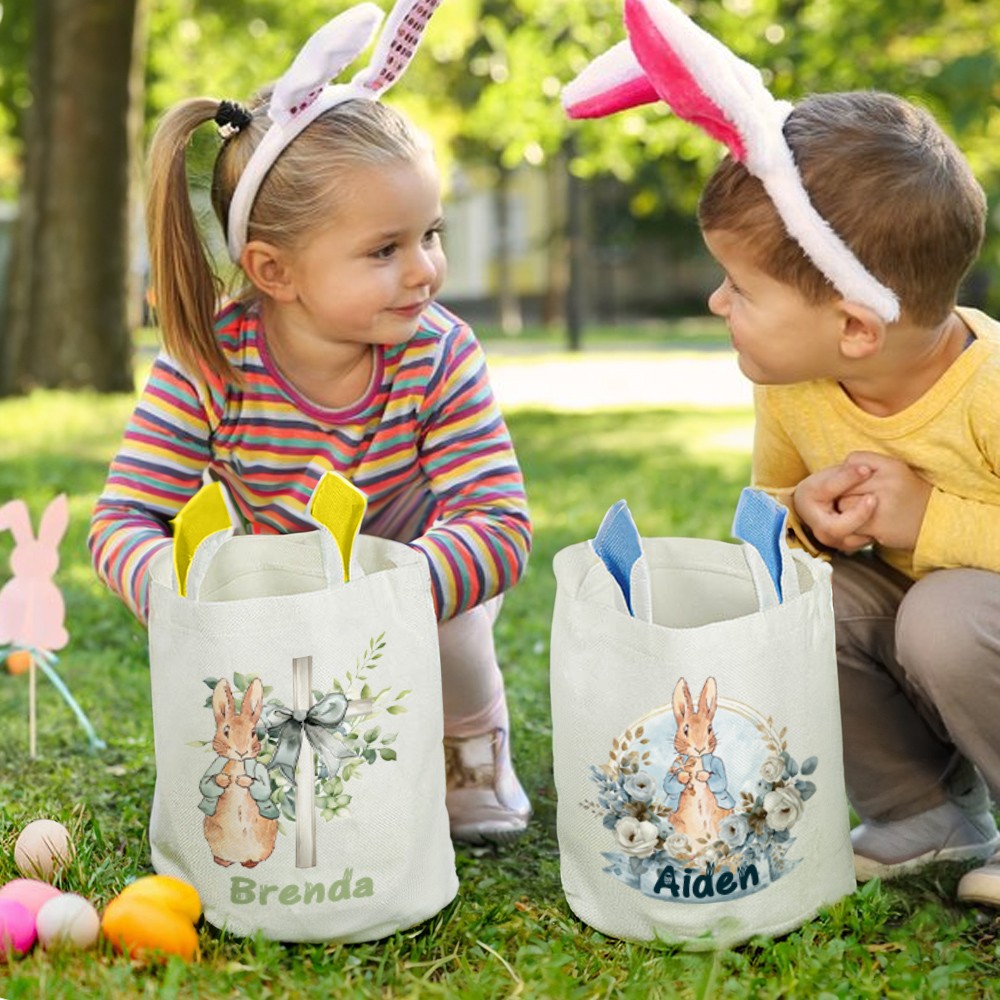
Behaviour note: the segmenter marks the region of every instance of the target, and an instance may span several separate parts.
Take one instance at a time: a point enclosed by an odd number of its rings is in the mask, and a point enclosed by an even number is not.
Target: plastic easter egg
[[[34,944],[36,937],[35,919],[32,913],[22,904],[10,899],[2,899],[0,903],[0,959],[26,953]]]
[[[61,891],[47,882],[36,879],[23,878],[13,880],[0,887],[0,900],[8,899],[21,903],[35,917],[46,901],[61,895]]]
[[[162,875],[150,875],[139,878],[125,887],[118,897],[124,899],[141,898],[155,905],[173,910],[183,915],[193,924],[197,922],[202,912],[200,898],[195,888],[188,883],[174,877]]]
[[[6,659],[6,667],[8,672],[13,675],[19,675],[27,672],[31,666],[32,658],[30,651],[26,650],[16,650],[8,655]]]
[[[70,947],[86,949],[94,946],[98,938],[100,927],[100,917],[91,903],[82,896],[71,893],[62,893],[58,897],[50,899],[43,904],[36,917],[37,938],[43,948]]]
[[[100,928],[114,948],[132,958],[162,960],[171,955],[177,955],[187,961],[193,960],[198,952],[198,936],[191,921],[176,910],[161,906],[141,897],[119,896],[112,900],[105,909]]]
[[[27,877],[51,880],[75,854],[67,828],[60,823],[50,819],[39,819],[28,824],[23,830],[16,841],[14,855],[16,864],[21,873]]]

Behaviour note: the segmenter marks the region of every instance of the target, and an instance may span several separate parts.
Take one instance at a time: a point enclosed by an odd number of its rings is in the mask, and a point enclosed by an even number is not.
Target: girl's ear
[[[876,354],[884,344],[887,331],[887,324],[873,309],[859,303],[844,299],[836,303],[841,317],[840,347],[841,355],[850,360],[863,360]]]
[[[261,240],[252,240],[245,247],[240,258],[240,265],[250,281],[260,292],[280,303],[289,303],[295,300],[296,293],[287,259],[287,254],[273,245]]]

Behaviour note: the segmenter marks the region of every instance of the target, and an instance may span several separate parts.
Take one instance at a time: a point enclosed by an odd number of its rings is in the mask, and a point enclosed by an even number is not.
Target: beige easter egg
[[[82,896],[71,893],[65,893],[46,902],[39,911],[36,920],[38,939],[43,948],[70,947],[85,949],[93,947],[96,943],[100,928],[100,918],[94,906]]]
[[[23,875],[27,877],[51,880],[65,864],[71,860],[75,853],[68,830],[59,822],[48,819],[39,819],[30,823],[24,828],[16,841],[14,855],[16,865]]]

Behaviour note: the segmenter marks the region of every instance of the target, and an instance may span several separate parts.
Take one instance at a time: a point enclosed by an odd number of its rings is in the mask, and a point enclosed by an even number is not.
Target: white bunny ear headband
[[[765,87],[758,70],[738,57],[698,26],[668,0],[625,0],[625,22],[629,37],[593,61],[563,91],[563,103],[571,118],[599,117],[661,99],[680,117],[693,123],[718,140],[763,183],[788,232],[843,297],[869,307],[887,323],[899,318],[899,302],[894,292],[879,282],[863,265],[811,203],[783,133],[783,125],[792,105],[776,100]]]
[[[261,183],[280,154],[296,136],[325,111],[350,99],[375,100],[399,79],[415,53],[425,27],[441,0],[398,0],[390,14],[369,65],[346,84],[330,84],[332,80],[366,48],[383,18],[382,11],[372,3],[361,3],[331,20],[309,38],[289,68],[274,86],[268,112],[271,124],[253,153],[236,186],[228,213],[227,240],[231,260],[238,262],[245,246],[249,215]],[[219,131],[226,137],[239,129],[228,125]]]

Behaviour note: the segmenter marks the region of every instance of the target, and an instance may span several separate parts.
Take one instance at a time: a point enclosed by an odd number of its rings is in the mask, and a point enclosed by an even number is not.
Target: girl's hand
[[[848,553],[856,551],[872,543],[874,537],[869,526],[878,506],[878,495],[863,489],[873,474],[872,466],[860,461],[829,467],[812,474],[799,483],[793,494],[793,504],[800,521],[808,527],[817,541],[824,546]],[[844,497],[852,497],[851,502],[841,504]]]

